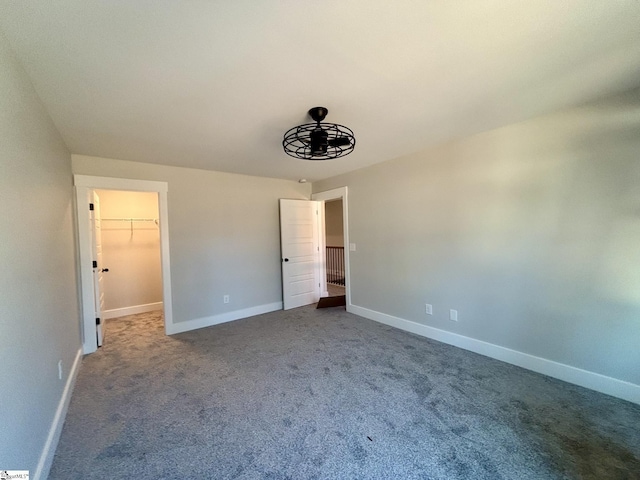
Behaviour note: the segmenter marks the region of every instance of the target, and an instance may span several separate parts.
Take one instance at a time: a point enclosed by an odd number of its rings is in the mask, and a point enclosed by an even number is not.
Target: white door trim
[[[322,192],[312,194],[311,200],[324,201],[342,199],[343,219],[344,252],[345,270],[345,283],[346,305],[347,311],[351,311],[352,304],[351,299],[350,262],[348,218],[348,189],[346,186]],[[320,238],[322,243],[321,248],[323,252],[323,258],[326,258],[326,249],[324,244],[326,236],[325,227],[325,220],[323,216],[321,224],[321,230]],[[322,263],[321,272],[324,277],[325,285],[324,289],[326,290],[326,259]]]
[[[92,261],[89,216],[89,193],[95,189],[137,191],[158,193],[159,211],[159,222],[164,315],[165,333],[169,332],[173,326],[169,245],[168,202],[167,199],[168,183],[164,182],[80,175],[74,175],[74,183],[76,190],[76,222],[78,239],[80,290],[79,294],[81,302],[82,322],[83,353],[88,354],[97,351],[97,344],[95,336],[95,324],[92,270]]]

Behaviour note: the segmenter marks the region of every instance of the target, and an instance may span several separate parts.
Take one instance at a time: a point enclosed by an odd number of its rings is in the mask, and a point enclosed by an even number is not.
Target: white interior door
[[[101,235],[101,223],[99,198],[96,192],[92,191],[92,200],[93,208],[90,212],[92,237],[93,269],[94,300],[95,308],[96,330],[97,344],[99,348],[103,343],[103,313],[104,307],[103,271],[105,271],[103,263]]]
[[[319,271],[320,263],[318,217],[319,202],[315,201],[280,199],[281,249],[282,256],[283,302],[284,311],[290,309],[314,303],[320,299],[320,280]]]

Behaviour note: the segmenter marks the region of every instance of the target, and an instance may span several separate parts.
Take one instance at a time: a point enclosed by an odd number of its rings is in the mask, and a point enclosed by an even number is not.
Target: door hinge
[[[91,203],[89,205],[89,210],[92,211],[94,210],[94,205],[95,204]]]
[[[101,324],[101,320],[100,318],[96,318],[96,324],[97,326]]]
[[[92,264],[93,268],[97,268],[98,267],[97,263],[98,262],[94,260],[93,262],[92,260]]]

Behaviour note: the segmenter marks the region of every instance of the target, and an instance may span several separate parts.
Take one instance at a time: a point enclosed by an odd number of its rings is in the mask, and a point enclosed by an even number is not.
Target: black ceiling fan
[[[331,123],[321,123],[328,113],[328,109],[324,107],[314,107],[307,112],[316,123],[308,123],[292,128],[286,132],[282,143],[285,153],[296,158],[315,160],[324,160],[342,157],[352,152],[355,147],[355,138],[352,130],[344,126]]]

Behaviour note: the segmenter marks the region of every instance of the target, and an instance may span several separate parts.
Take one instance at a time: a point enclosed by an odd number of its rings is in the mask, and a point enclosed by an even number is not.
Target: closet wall
[[[97,190],[100,201],[102,232],[103,260],[105,268],[110,270],[104,275],[105,319],[162,308],[162,285],[159,228],[154,220],[159,218],[157,193]]]

